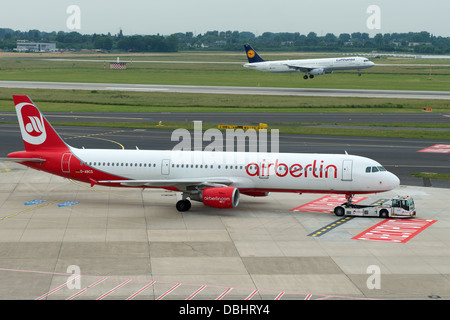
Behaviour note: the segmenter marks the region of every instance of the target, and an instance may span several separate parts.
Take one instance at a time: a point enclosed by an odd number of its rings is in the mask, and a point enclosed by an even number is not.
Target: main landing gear
[[[181,200],[176,203],[176,209],[181,212],[188,211],[191,207],[191,202],[189,200],[185,199],[186,200]]]
[[[308,75],[306,74],[302,77],[306,80],[308,79]],[[310,74],[309,77],[311,79],[315,78],[313,77],[315,76]]]
[[[183,212],[188,211],[191,207],[191,203],[187,198],[191,196],[189,193],[183,193],[182,196],[182,200],[178,201],[176,204],[176,208],[179,212]]]

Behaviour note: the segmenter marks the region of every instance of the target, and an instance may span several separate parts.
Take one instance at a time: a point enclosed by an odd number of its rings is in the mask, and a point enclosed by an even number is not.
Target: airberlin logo
[[[36,145],[42,144],[46,139],[47,136],[46,133],[43,116],[37,109],[34,105],[27,103],[21,103],[16,106],[18,117],[20,127],[23,139],[25,142]]]
[[[246,166],[246,173],[251,176],[267,177],[274,174],[279,177],[283,177],[290,176],[296,178],[304,177],[305,178],[337,178],[337,168],[334,164],[326,165],[323,160],[319,161],[315,160],[311,163],[303,166],[299,163],[296,163],[289,166],[284,163],[280,163],[278,158],[275,162],[262,161],[261,163],[251,163]]]
[[[215,201],[221,201],[219,202],[231,201],[230,197],[226,197],[212,196],[207,196],[202,200]]]
[[[25,130],[32,136],[40,136],[44,131],[43,125],[40,119],[36,116],[28,116],[28,118],[29,122],[25,125]]]

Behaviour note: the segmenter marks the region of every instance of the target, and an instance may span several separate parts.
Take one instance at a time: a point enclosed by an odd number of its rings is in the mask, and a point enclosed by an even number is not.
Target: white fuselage
[[[319,72],[328,73],[339,70],[355,70],[366,69],[374,66],[374,63],[366,58],[360,57],[347,57],[343,58],[333,58],[311,59],[291,60],[269,61],[249,63],[245,64],[244,67],[260,71],[278,73],[288,73],[293,72],[314,73],[314,70],[318,70]],[[305,69],[311,70],[307,72]]]
[[[167,182],[164,186],[171,187],[171,181],[206,179],[204,181],[219,181],[222,177],[232,181],[231,185],[239,189],[249,190],[281,192],[305,192],[324,191],[340,193],[366,193],[386,191],[396,188],[399,184],[399,179],[391,173],[383,169],[376,172],[365,172],[368,167],[383,168],[378,162],[361,156],[327,154],[259,153],[183,151],[119,150],[78,149],[71,148],[72,156],[69,168],[74,179],[87,181],[91,177],[106,185],[100,181],[112,179],[99,177],[99,173],[104,173],[117,179],[141,181],[146,180],[159,181],[163,180]]]

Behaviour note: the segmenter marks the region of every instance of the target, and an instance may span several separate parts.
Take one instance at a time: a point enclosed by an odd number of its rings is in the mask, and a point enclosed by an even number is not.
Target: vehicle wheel
[[[310,75],[309,78],[312,79],[314,78],[314,75]]]
[[[337,207],[335,207],[334,212],[336,216],[342,216],[346,213],[345,212],[344,208],[343,208],[339,206]]]
[[[181,200],[176,203],[176,209],[181,212],[187,211],[191,208],[191,204],[189,200]]]
[[[304,75],[305,76],[303,77],[306,81],[308,79],[308,75]]]
[[[379,212],[379,216],[382,218],[388,218],[389,216],[389,214],[387,210],[384,209]]]

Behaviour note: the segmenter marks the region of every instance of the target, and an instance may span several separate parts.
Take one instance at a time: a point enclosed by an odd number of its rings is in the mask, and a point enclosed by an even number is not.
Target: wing
[[[307,73],[316,68],[317,67],[310,67],[302,65],[288,64],[284,64],[288,67],[297,71],[298,71],[302,72]]]
[[[198,190],[198,189],[208,187],[222,187],[231,185],[235,181],[225,178],[205,178],[203,179],[192,178],[188,179],[178,179],[156,180],[106,180],[98,181],[98,183],[103,184],[114,183],[118,183],[125,186],[140,187],[138,186],[161,187],[174,187],[181,191],[185,191],[186,192]]]

